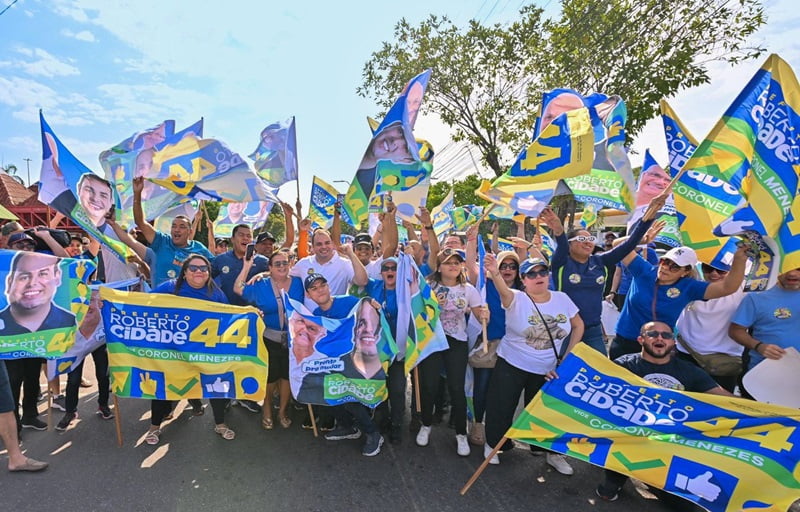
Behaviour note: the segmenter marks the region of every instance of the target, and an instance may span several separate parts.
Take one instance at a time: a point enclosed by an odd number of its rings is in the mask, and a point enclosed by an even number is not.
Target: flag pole
[[[118,397],[116,393],[113,394],[113,399],[115,415],[115,424],[118,446],[121,447],[123,446],[123,439],[121,427],[121,421],[120,410],[119,406]]]
[[[503,436],[490,453],[485,459],[465,485],[460,491],[460,495],[464,496],[471,487],[489,464],[489,461],[494,457],[495,457],[507,440],[507,436]]]

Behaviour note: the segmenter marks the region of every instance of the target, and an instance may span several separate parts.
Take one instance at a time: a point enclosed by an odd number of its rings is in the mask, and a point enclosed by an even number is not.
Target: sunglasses
[[[727,271],[721,270],[706,264],[702,264],[702,272],[711,274],[709,273],[715,272],[719,274],[726,274],[729,272]]]
[[[670,340],[674,338],[673,332],[669,331],[663,331],[649,330],[644,333],[647,337],[651,338],[655,338],[660,337],[665,340]]]
[[[667,268],[672,271],[685,270],[687,270],[691,267],[687,267],[681,266],[670,260],[665,259],[661,259],[659,263],[663,266]]]
[[[499,270],[518,270],[519,266],[517,264],[513,263],[506,263],[498,265]]]
[[[397,271],[397,266],[395,265],[382,265],[380,268],[381,272],[393,272]]]
[[[16,243],[11,246],[12,249],[19,250],[34,250],[36,246],[34,243],[30,242],[24,242],[22,243]]]
[[[589,242],[594,243],[598,239],[594,236],[588,236],[580,235],[569,239],[568,241],[571,242],[575,241],[580,242]]]
[[[545,277],[549,275],[549,270],[544,270],[536,271],[532,270],[527,272],[522,276],[525,278],[534,279],[538,277]]]
[[[276,267],[281,267],[288,266],[290,262],[286,261],[275,261],[270,265]]]
[[[195,272],[201,272],[205,273],[209,272],[209,268],[208,265],[199,265],[191,264],[187,267],[188,271]]]

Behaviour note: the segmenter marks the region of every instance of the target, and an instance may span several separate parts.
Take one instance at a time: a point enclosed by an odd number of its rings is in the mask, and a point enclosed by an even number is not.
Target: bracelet
[[[753,348],[752,350],[758,353],[758,348],[764,343],[762,342],[758,342]]]
[[[239,281],[238,285],[239,284],[243,289],[246,285],[246,282],[244,281]]]
[[[424,226],[424,229],[427,230],[433,230],[433,226]]]

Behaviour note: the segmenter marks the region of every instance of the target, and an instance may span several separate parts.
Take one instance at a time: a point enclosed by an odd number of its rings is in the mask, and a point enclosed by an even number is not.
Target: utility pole
[[[29,158],[23,158],[24,162],[25,160],[27,165],[27,169],[28,187],[32,186],[31,185],[30,172],[30,163],[31,159]]]

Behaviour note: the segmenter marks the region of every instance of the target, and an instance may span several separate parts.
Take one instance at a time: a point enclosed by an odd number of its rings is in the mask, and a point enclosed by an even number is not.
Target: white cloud
[[[24,60],[0,61],[0,68],[12,68],[23,72],[29,75],[46,77],[51,78],[63,76],[71,76],[80,74],[79,69],[71,64],[62,61],[48,52],[40,48],[35,48],[19,47],[14,50],[23,56],[31,58],[33,60]]]
[[[92,32],[85,30],[76,33],[71,30],[67,29],[62,29],[61,34],[67,37],[86,42],[96,42],[97,40]]]

